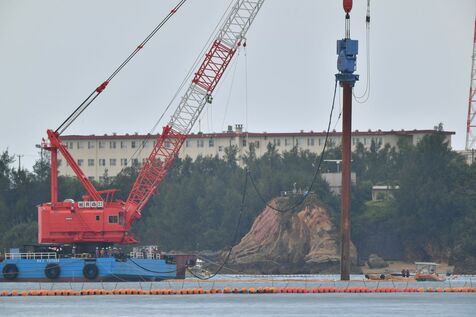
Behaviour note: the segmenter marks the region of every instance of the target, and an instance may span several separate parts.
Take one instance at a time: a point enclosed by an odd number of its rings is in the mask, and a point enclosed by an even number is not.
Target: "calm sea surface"
[[[45,316],[49,317],[64,316],[141,316],[145,315],[156,316],[426,316],[476,316],[476,293],[362,293],[358,294],[340,293],[328,294],[230,294],[145,296],[141,295],[129,296],[116,296],[112,295],[68,297],[0,297],[0,316]],[[353,276],[351,282],[336,281],[336,276],[307,275],[301,276],[246,276],[240,275],[232,276],[226,275],[207,282],[192,280],[164,282],[116,283],[0,283],[0,290],[63,289],[71,289],[75,290],[101,288],[107,289],[122,288],[136,288],[149,289],[160,288],[175,289],[197,287],[210,288],[239,287],[323,287],[327,286],[342,287],[476,287],[476,277],[462,277],[439,283],[420,283],[364,282],[361,276]]]

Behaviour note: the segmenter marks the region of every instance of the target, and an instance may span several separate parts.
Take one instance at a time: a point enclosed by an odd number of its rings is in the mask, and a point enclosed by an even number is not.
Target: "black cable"
[[[318,165],[315,172],[311,183],[308,188],[307,193],[310,193],[314,185],[320,170],[323,161],[325,156],[325,152],[328,142],[330,130],[335,103],[337,87],[337,82],[336,80],[334,91],[332,104],[330,113],[329,118],[324,145],[321,153]],[[249,176],[254,189],[259,197],[263,202],[266,206],[278,212],[286,212],[291,210],[302,204],[306,200],[307,194],[303,195],[300,201],[293,205],[285,209],[280,209],[272,206],[265,200],[263,196],[259,190],[250,171]]]
[[[371,67],[370,44],[370,0],[368,0],[367,3],[366,26],[366,74],[367,72],[366,84],[364,92],[360,95],[356,95],[354,89],[352,92],[354,99],[356,102],[361,104],[365,103],[369,100],[370,96],[371,80]]]
[[[107,80],[108,81],[112,80],[123,67],[136,55],[138,51],[144,47],[144,46],[157,32],[176,12],[187,0],[181,0],[169,13],[156,27],[137,47],[129,56],[110,76]]]
[[[154,133],[157,127],[174,101],[177,97],[182,89],[190,78],[201,59],[206,50],[210,44],[214,35],[216,34],[218,29],[222,22],[226,14],[230,9],[233,2],[230,2],[229,6],[225,11],[213,30],[205,44],[187,73],[184,79],[181,83],[175,94],[169,102],[167,106],[160,117],[146,136],[144,140],[142,140],[140,145],[129,158],[127,162],[132,162],[132,159],[138,157],[141,153],[147,143],[152,137],[156,138],[160,135],[158,132],[155,136]],[[218,87],[214,91],[218,91],[220,86],[216,86]],[[224,74],[227,76],[228,72]],[[224,81],[222,80],[219,84]]]
[[[56,132],[58,132],[78,111],[78,110],[82,108],[85,103],[91,98],[96,91],[95,89],[72,113],[68,116],[66,120],[64,120],[61,124],[55,131]],[[63,130],[59,133],[61,134],[64,130]],[[68,126],[64,127],[67,128],[67,127]],[[74,118],[73,121],[75,120]],[[68,125],[69,127],[69,124]]]
[[[223,268],[227,263],[231,254],[232,250],[237,239],[240,225],[241,224],[242,216],[244,209],[248,179],[250,175],[248,169],[245,169],[245,178],[243,187],[241,203],[239,215],[237,225],[234,233],[233,240],[224,261],[214,273],[209,276],[205,277],[205,278],[195,274],[194,272],[188,269],[189,273],[195,277],[201,280],[208,280],[216,276]]]
[[[130,261],[137,266],[142,269],[149,272],[159,274],[163,274],[172,273],[176,272],[176,269],[170,271],[160,272],[151,270],[144,267],[137,263],[133,260],[131,259],[133,258],[129,258]]]
[[[181,0],[168,14],[154,29],[135,49],[116,69],[108,78],[108,79],[96,88],[74,111],[66,120],[62,122],[60,126],[54,131],[57,133],[62,134],[76,119],[97,97],[106,87],[109,83],[129,62],[144,46],[162,27],[177,11],[187,0]]]

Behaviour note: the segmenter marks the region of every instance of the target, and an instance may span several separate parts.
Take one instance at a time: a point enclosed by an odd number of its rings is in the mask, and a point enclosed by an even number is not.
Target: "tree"
[[[466,186],[460,186],[465,177],[467,167],[461,156],[451,150],[443,133],[436,131],[431,135],[425,136],[415,147],[406,153],[404,164],[399,177],[400,190],[395,194],[399,212],[401,232],[406,250],[407,255],[414,258],[428,259],[433,256],[447,258],[450,251],[454,244],[454,228],[462,219],[472,204],[462,201],[458,196],[465,196]]]

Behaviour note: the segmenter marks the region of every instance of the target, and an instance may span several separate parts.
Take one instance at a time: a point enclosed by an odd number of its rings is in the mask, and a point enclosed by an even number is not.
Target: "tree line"
[[[436,260],[467,257],[476,253],[476,165],[468,166],[460,155],[450,148],[443,133],[437,132],[426,136],[415,146],[402,139],[397,148],[386,145],[382,147],[373,142],[368,149],[359,143],[352,155],[352,169],[358,179],[352,190],[352,239],[362,257],[376,253],[413,260],[418,259]],[[158,244],[163,250],[219,250],[237,243],[249,230],[256,216],[263,210],[266,202],[286,191],[297,189],[308,190],[321,157],[317,154],[296,149],[280,154],[274,145],[268,144],[266,153],[258,159],[252,146],[244,157],[238,157],[236,147],[227,147],[224,159],[216,157],[199,157],[195,160],[177,158],[158,190],[159,194],[153,197],[143,211],[143,217],[133,226],[133,232],[143,244]],[[14,156],[4,151],[0,157],[0,249],[36,243],[37,235],[37,205],[50,200],[50,174],[48,158],[39,159],[31,171],[14,168]],[[105,177],[103,184],[95,183],[98,189],[115,188],[120,190],[118,198],[126,199],[138,171],[137,165],[125,169],[114,178]],[[332,193],[328,184],[318,175],[311,189],[328,208],[335,223],[339,227],[340,197]],[[79,200],[84,193],[82,186],[75,178],[59,176],[59,198]],[[381,201],[371,201],[372,185],[385,185],[398,186],[393,199]],[[334,146],[324,154],[326,159],[340,159],[340,148]],[[334,163],[323,161],[320,172],[335,172]],[[237,242],[233,240],[241,209],[242,213]],[[247,178],[247,170],[251,174],[260,195]],[[242,209],[243,194],[246,202]]]

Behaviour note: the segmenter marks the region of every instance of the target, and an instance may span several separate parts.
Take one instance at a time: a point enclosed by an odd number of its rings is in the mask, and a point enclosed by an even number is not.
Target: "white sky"
[[[22,161],[29,168],[38,157],[36,147],[48,128],[55,129],[129,54],[163,18],[179,0],[145,1],[92,0],[74,1],[44,0],[0,0],[0,151],[7,149],[13,154],[25,155]],[[366,104],[354,103],[353,129],[431,129],[442,121],[446,130],[454,131],[453,148],[464,149],[473,35],[476,6],[475,0],[372,0],[371,43],[371,98]],[[248,33],[247,59],[243,52],[235,59],[214,98],[213,104],[202,112],[201,127],[202,132],[219,132],[236,123],[243,123],[250,132],[272,132],[321,131],[326,129],[336,70],[335,41],[343,36],[344,18],[341,0],[267,0]],[[105,91],[64,134],[147,133],[159,118],[229,3],[229,0],[188,0],[179,12],[111,83]],[[355,0],[352,15],[352,38],[359,40],[358,72],[362,78],[355,88],[358,94],[364,89],[366,76],[365,23],[366,0]],[[248,107],[245,101],[245,68],[248,74]],[[169,118],[168,114],[159,126],[164,126]],[[232,74],[236,63],[234,81]]]

